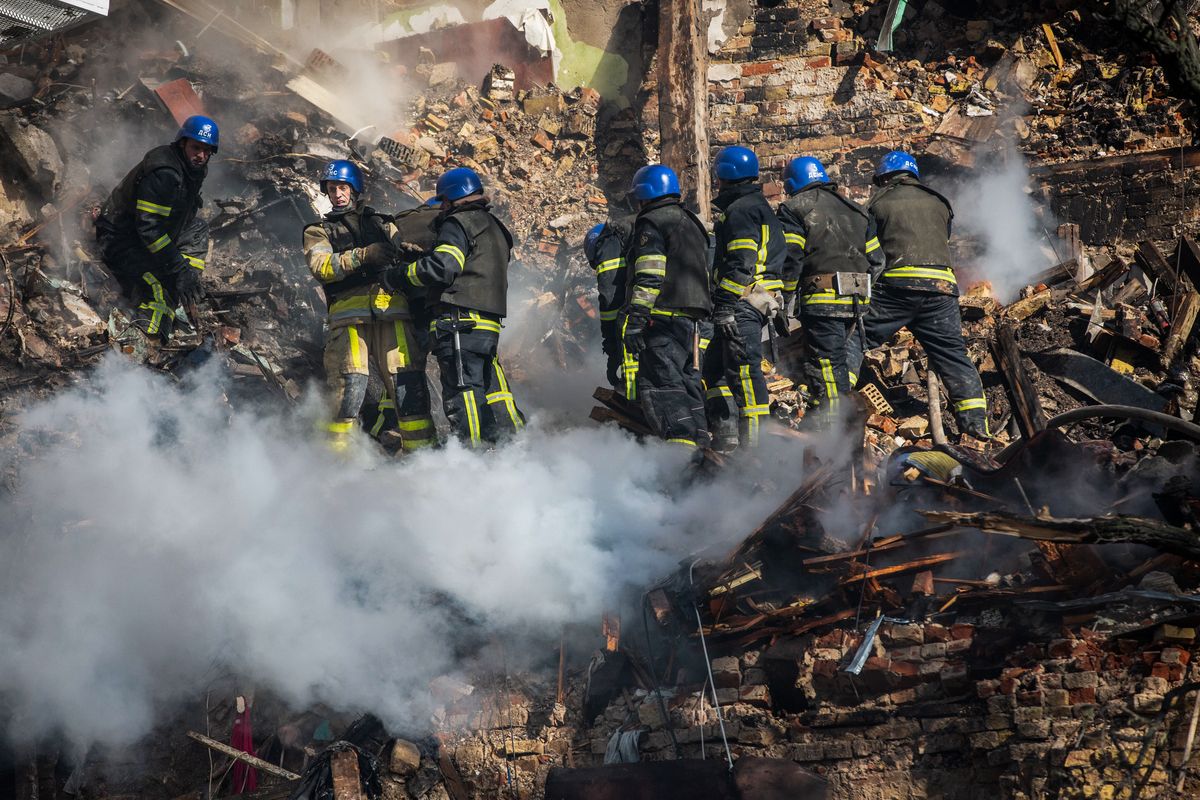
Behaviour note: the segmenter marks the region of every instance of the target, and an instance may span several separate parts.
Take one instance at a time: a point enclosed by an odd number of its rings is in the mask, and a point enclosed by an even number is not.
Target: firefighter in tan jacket
[[[393,401],[403,450],[410,451],[436,444],[436,434],[430,412],[430,399],[425,374],[427,335],[414,323],[407,295],[383,288],[379,274],[393,264],[397,254],[398,234],[393,218],[378,212],[360,202],[363,184],[360,168],[345,159],[332,161],[322,174],[321,187],[334,207],[320,222],[305,227],[303,239],[304,253],[311,272],[323,286],[328,306],[328,331],[324,359],[331,411],[327,429],[333,449],[345,451],[367,393],[370,362],[373,358],[385,386],[387,398]]]

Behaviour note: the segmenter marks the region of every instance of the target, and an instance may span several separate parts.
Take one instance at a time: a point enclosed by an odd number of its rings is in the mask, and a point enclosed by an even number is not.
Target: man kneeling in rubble
[[[499,332],[506,313],[507,275],[513,240],[507,228],[491,213],[479,175],[469,168],[454,168],[443,174],[437,182],[436,195],[442,207],[435,246],[413,262],[387,271],[384,285],[427,291],[433,352],[439,363],[444,410],[456,437],[473,448],[492,443],[521,429],[526,422],[514,399],[498,357]]]
[[[197,215],[202,203],[200,193],[210,157],[217,152],[219,140],[218,125],[208,117],[197,115],[186,119],[172,144],[152,148],[111,193],[94,224],[103,259],[125,293],[145,316],[138,319],[147,334],[159,336],[164,342],[171,337],[178,305],[191,306],[203,296],[201,277],[209,245],[207,224]]]
[[[325,291],[329,313],[324,362],[333,414],[328,426],[329,442],[335,451],[345,451],[366,396],[369,379],[369,359],[373,358],[386,390],[383,404],[392,404],[403,451],[411,451],[437,443],[425,374],[427,339],[412,318],[409,296],[381,285],[382,272],[392,265],[402,243],[393,217],[381,214],[362,202],[363,180],[359,167],[348,160],[335,160],[324,169],[320,185],[333,207],[323,220],[304,228],[303,245],[307,264]]]

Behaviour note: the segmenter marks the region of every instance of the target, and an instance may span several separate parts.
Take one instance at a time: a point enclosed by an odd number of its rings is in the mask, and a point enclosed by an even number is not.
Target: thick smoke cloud
[[[1011,302],[1035,275],[1056,263],[1052,253],[1048,253],[1045,226],[1039,216],[1039,209],[1030,191],[1030,175],[1022,155],[1012,150],[1000,165],[984,167],[970,179],[954,187],[950,194],[954,206],[956,232],[979,237],[984,247],[972,276],[990,281],[995,295],[1001,302]]]
[[[745,533],[752,508],[769,509],[795,482],[755,495],[753,476],[731,469],[717,483],[683,481],[686,453],[655,442],[643,445],[613,429],[548,430],[536,418],[520,439],[482,455],[453,446],[400,462],[381,460],[366,446],[348,463],[327,454],[310,427],[317,412],[287,420],[229,408],[222,400],[222,373],[213,366],[178,384],[113,355],[84,384],[32,408],[16,423],[32,454],[20,457],[16,488],[0,500],[8,531],[0,539],[0,695],[15,712],[11,733],[30,737],[59,731],[76,744],[129,742],[144,734],[171,703],[200,694],[215,668],[226,668],[298,705],[321,700],[340,708],[373,710],[394,726],[421,721],[429,678],[454,671],[466,642],[489,636],[556,638],[564,623],[597,619],[626,589],[642,587],[693,551]],[[799,481],[801,448],[790,442],[764,460]]]

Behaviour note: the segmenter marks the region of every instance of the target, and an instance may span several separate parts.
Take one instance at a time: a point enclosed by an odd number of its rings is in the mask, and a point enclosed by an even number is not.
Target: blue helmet
[[[637,201],[645,202],[671,195],[678,196],[682,194],[677,176],[673,170],[665,165],[656,164],[642,167],[635,174],[631,183],[630,192]]]
[[[321,191],[325,191],[327,181],[339,181],[349,184],[356,193],[361,193],[363,189],[363,177],[360,168],[349,160],[339,159],[330,162],[323,171],[320,182]]]
[[[784,188],[789,195],[797,193],[808,186],[817,183],[825,184],[830,182],[829,178],[823,165],[819,159],[809,156],[792,159],[785,169],[784,178]]]
[[[463,167],[459,167],[448,171],[439,178],[436,185],[436,196],[440,199],[447,202],[456,200],[482,191],[483,186],[480,177],[474,170]]]
[[[737,146],[730,146],[722,149],[717,156],[715,166],[716,175],[719,180],[735,181],[759,177],[759,166],[756,154],[748,148]]]
[[[875,172],[875,177],[878,178],[896,172],[905,171],[910,173],[915,177],[920,177],[918,167],[914,157],[905,151],[891,151],[882,158]]]
[[[584,248],[585,256],[589,262],[594,262],[596,254],[595,251],[598,239],[605,229],[606,223],[600,223],[591,228],[586,235],[584,241]]]
[[[219,143],[219,130],[216,122],[207,116],[199,115],[194,115],[187,118],[180,127],[176,137],[176,142],[186,137],[213,147],[213,152],[217,151]]]

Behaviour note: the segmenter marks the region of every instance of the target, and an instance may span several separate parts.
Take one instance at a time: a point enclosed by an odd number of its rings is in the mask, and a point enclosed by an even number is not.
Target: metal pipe
[[[1200,443],[1200,426],[1169,414],[1132,406],[1115,405],[1086,406],[1068,411],[1050,418],[1046,424],[1047,429],[1060,427],[1083,420],[1104,417],[1132,419],[1163,426]],[[999,461],[1005,461],[1023,440],[1017,439],[997,455]]]

